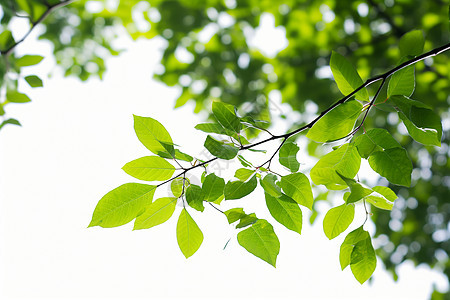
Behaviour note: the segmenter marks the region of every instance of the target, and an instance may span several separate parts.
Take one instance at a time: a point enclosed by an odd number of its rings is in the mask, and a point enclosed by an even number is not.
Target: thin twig
[[[450,43],[448,43],[407,61],[388,71],[382,74],[369,79],[352,92],[335,103],[323,111],[314,119],[309,123],[293,131],[280,135],[274,135],[268,138],[255,143],[244,146],[238,149],[240,151],[250,149],[262,144],[278,139],[286,139],[310,128],[326,114],[333,109],[344,103],[362,89],[376,82],[381,80],[383,81],[381,85],[393,74],[407,67],[423,60],[427,58],[435,56],[447,51],[450,50]],[[167,180],[157,185],[156,187],[163,185],[181,176],[185,176],[187,172],[198,167],[202,167],[218,159],[217,156],[199,164],[186,168],[182,172]],[[365,113],[368,114],[368,110],[372,107],[377,95],[375,95]],[[377,92],[379,94],[380,87]],[[274,157],[277,152],[272,155]]]

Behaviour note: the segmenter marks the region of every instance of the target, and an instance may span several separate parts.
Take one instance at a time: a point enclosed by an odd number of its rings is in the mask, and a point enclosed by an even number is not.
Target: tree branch
[[[44,12],[42,16],[38,18],[35,22],[31,22],[32,26],[31,27],[28,31],[20,40],[16,42],[6,50],[0,51],[0,54],[6,57],[8,57],[16,47],[24,41],[31,33],[36,26],[42,22],[57,8],[65,6],[76,0],[66,0],[52,6],[48,6],[48,9]]]
[[[284,139],[282,143],[268,161],[262,165],[272,160],[283,144],[288,138],[310,128],[326,114],[333,109],[344,103],[359,91],[364,88],[378,81],[382,80],[381,84],[372,100],[371,100],[361,123],[357,128],[357,130],[362,126],[369,112],[381,90],[382,87],[388,78],[395,73],[409,66],[417,63],[427,58],[435,56],[447,51],[450,50],[450,43],[448,43],[416,57],[403,63],[392,69],[382,74],[369,79],[351,93],[341,99],[323,111],[313,120],[309,123],[293,131],[280,135],[273,135],[270,137],[261,141],[248,145],[240,147],[239,151],[250,149],[262,144],[278,139]],[[157,185],[157,187],[161,186],[181,176],[185,176],[187,172],[198,167],[204,166],[218,159],[219,158],[215,157],[196,165],[186,168],[182,172],[167,180]]]

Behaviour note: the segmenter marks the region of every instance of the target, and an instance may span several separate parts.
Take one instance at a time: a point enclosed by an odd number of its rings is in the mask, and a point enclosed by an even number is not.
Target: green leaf
[[[399,43],[400,52],[402,56],[415,56],[419,55],[423,52],[424,44],[424,39],[423,34],[421,30],[413,30],[403,35],[400,40]]]
[[[31,99],[26,95],[13,90],[14,91],[7,91],[6,96],[7,101],[14,103],[24,103],[31,102]]]
[[[394,102],[398,109],[399,116],[402,120],[412,138],[418,142],[427,145],[441,146],[442,128],[440,117],[426,105],[418,101],[413,100],[403,96],[394,96],[389,99]]]
[[[382,186],[377,186],[373,188],[374,194],[373,192],[370,196],[366,197],[366,201],[378,208],[388,210],[392,210],[394,203],[393,203],[397,198],[397,196],[390,188]]]
[[[279,160],[280,164],[286,167],[292,172],[297,172],[299,168],[300,165],[296,158],[298,152],[300,148],[298,147],[296,143],[292,142],[287,142],[282,145],[282,146],[279,151]]]
[[[289,175],[281,177],[280,183],[279,184],[283,191],[296,202],[312,210],[314,199],[313,197],[311,185],[308,178],[304,174],[300,173],[294,173]]]
[[[350,266],[353,274],[358,281],[362,284],[370,278],[376,268],[376,259],[375,252],[372,245],[370,236],[365,239],[358,241],[355,245],[353,250],[351,254],[351,262]]]
[[[92,219],[88,227],[99,226],[106,228],[121,226],[131,221],[144,211],[147,206],[151,204],[156,187],[157,186],[134,183],[128,183],[123,185],[122,185],[111,191],[101,198],[94,211]]]
[[[172,159],[181,160],[185,161],[190,162],[193,160],[193,157],[180,151],[177,149],[176,148],[173,152],[173,145],[164,144],[165,149],[169,149],[166,151],[171,151],[171,153],[167,152],[158,152],[158,156],[168,159]]]
[[[398,71],[391,76],[388,86],[387,95],[389,97],[393,95],[401,95],[410,96],[413,94],[415,87],[415,71],[414,66],[410,66],[405,68]]]
[[[355,100],[350,100],[338,106],[326,114],[316,122],[308,132],[306,136],[312,140],[319,142],[325,142],[337,140],[342,138],[349,134],[353,128],[357,119],[359,116],[363,107],[361,103]]]
[[[363,81],[354,67],[346,58],[339,54],[333,51],[331,57],[330,63],[330,67],[337,85],[339,89],[344,95],[348,95],[358,88],[359,86],[363,85]],[[366,88],[363,88],[355,94],[355,97],[360,100],[367,101],[369,100],[369,96]]]
[[[32,87],[34,88],[37,87],[43,87],[43,83],[41,79],[38,76],[34,75],[30,75],[25,77],[26,82]]]
[[[349,195],[345,200],[347,204],[356,202],[371,194],[374,191],[369,188],[365,187],[361,184],[357,182],[353,179],[347,178],[343,176],[338,173],[338,174],[346,183],[349,187],[351,191]]]
[[[227,143],[215,140],[215,139],[208,135],[205,141],[204,145],[207,150],[213,155],[219,158],[227,160],[233,159],[237,154],[240,150],[233,145],[228,143]]]
[[[323,156],[310,171],[310,175],[313,182],[317,185],[322,184],[326,185],[330,189],[342,189],[347,187],[346,183],[342,179],[336,172],[338,172],[342,175],[348,178],[354,178],[356,175],[360,167],[361,160],[356,147],[354,144],[344,144],[337,149]]]
[[[169,154],[172,158],[174,156],[174,152],[173,143],[171,138],[169,134],[162,124],[156,120],[149,117],[142,117],[134,115],[134,127],[136,134],[138,138],[145,147],[153,153],[157,155],[161,153]]]
[[[279,253],[280,245],[278,238],[275,233],[271,224],[266,221],[267,220],[260,219],[250,227],[238,233],[237,237],[239,244],[243,247],[249,252],[261,259],[265,261],[275,267],[278,253]]]
[[[0,129],[4,127],[5,125],[10,124],[14,125],[21,126],[20,122],[18,120],[11,118],[9,119],[8,119],[4,121],[0,124]]]
[[[183,187],[184,179],[182,178],[175,178],[175,179],[171,181],[171,191],[174,196],[175,197],[177,198],[181,196],[183,192]]]
[[[147,208],[144,213],[137,217],[135,221],[133,230],[146,229],[150,228],[163,223],[167,221],[173,214],[176,208],[177,198],[173,197],[165,197],[156,200],[151,204]]]
[[[41,62],[44,57],[37,55],[24,55],[16,60],[15,65],[18,67],[23,67],[35,65]]]
[[[354,204],[344,204],[330,209],[325,216],[323,222],[323,227],[325,235],[331,240],[339,235],[347,229],[352,222],[354,217]]]
[[[203,236],[202,232],[197,225],[185,208],[184,208],[180,214],[177,224],[177,241],[180,249],[185,257],[188,258],[194,254],[198,250],[201,245],[203,240]]]
[[[245,181],[252,176],[255,172],[256,171],[244,168],[237,169],[234,176],[241,181]]]
[[[197,185],[191,184],[186,190],[186,200],[189,205],[190,206],[195,209],[202,212],[204,211],[204,207],[203,202],[205,196],[203,191],[201,187]]]
[[[267,174],[261,181],[260,179],[260,184],[263,188],[265,192],[266,193],[274,197],[279,197],[282,195],[281,188],[274,182],[277,180],[277,176],[272,174]]]
[[[351,263],[351,255],[354,248],[356,244],[360,241],[370,238],[368,232],[364,231],[363,226],[362,226],[358,228],[349,233],[346,237],[340,248],[340,253],[339,258],[342,271],[343,270]]]
[[[123,170],[128,174],[138,179],[148,181],[161,181],[165,180],[170,179],[173,174],[176,168],[164,159],[160,157],[156,156],[147,156],[131,161],[124,165]]]
[[[232,105],[226,104],[222,102],[213,102],[212,105],[212,111],[214,115],[218,121],[223,127],[227,129],[235,132],[238,133],[240,132],[242,125],[241,127],[240,119],[236,116],[235,111],[235,107]]]
[[[379,174],[384,177],[390,182],[394,184],[401,185],[409,187],[411,183],[411,175],[413,167],[412,163],[407,154],[406,150],[402,148],[393,148],[375,152],[369,157],[369,164],[373,170]]]
[[[287,228],[300,234],[301,234],[302,224],[302,212],[299,207],[297,203],[289,197],[284,194],[277,198],[265,193],[266,204],[272,217]]]
[[[1,51],[5,51],[14,45],[15,43],[14,39],[12,35],[11,31],[7,30],[2,30],[4,31],[0,33],[0,49]]]
[[[220,125],[221,124],[213,123],[200,123],[202,124],[197,124],[194,128],[201,131],[208,133],[224,134],[228,135],[227,132],[229,132]]]
[[[258,219],[254,213],[253,213],[246,215],[241,218],[239,223],[240,224],[236,225],[236,229],[242,228],[246,227],[255,223]]]
[[[231,224],[241,219],[246,216],[245,212],[244,212],[243,208],[233,208],[224,212],[224,213],[226,216],[229,224]]]
[[[205,177],[202,187],[202,188],[204,195],[204,200],[209,201],[214,201],[218,199],[219,197],[223,195],[224,188],[225,186],[225,182],[223,178],[216,176],[213,172]]]
[[[257,184],[256,175],[246,182],[240,181],[229,181],[225,186],[224,192],[225,198],[226,200],[239,199],[244,197],[251,193],[256,188]]]
[[[253,165],[241,155],[239,155],[237,156],[239,161],[240,161],[241,165],[245,167],[253,167]]]
[[[391,135],[387,130],[379,128],[375,128],[369,130],[364,134],[357,137],[354,142],[356,146],[361,157],[367,159],[374,151],[378,151],[383,149],[400,148],[402,147]]]

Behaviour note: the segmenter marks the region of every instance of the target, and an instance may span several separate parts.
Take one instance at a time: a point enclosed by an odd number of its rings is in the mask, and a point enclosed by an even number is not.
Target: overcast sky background
[[[435,283],[442,288],[447,284],[445,278],[423,266],[415,267],[409,262],[399,268],[400,281],[394,283],[379,261],[372,283],[359,284],[348,269],[340,271],[338,255],[345,233],[329,242],[322,230],[322,215],[312,228],[307,224],[308,210],[303,207],[304,220],[302,236],[290,231],[273,221],[264,205],[263,194],[260,190],[240,201],[247,212],[256,211],[258,217],[271,220],[282,244],[276,269],[247,252],[236,241],[237,231],[227,224],[225,217],[210,207],[202,214],[190,209],[191,214],[203,232],[205,239],[198,252],[187,261],[177,246],[175,228],[180,206],[170,221],[148,230],[132,231],[132,223],[113,229],[87,228],[96,204],[105,193],[124,183],[136,181],[120,169],[126,162],[150,154],[134,135],[132,114],[156,118],[168,129],[175,143],[182,146],[183,151],[201,158],[208,156],[201,148],[206,135],[194,129],[195,125],[203,120],[205,115],[194,115],[192,102],[180,109],[172,110],[179,91],[152,80],[152,74],[160,58],[161,40],[132,42],[123,36],[119,42],[128,50],[120,56],[108,59],[104,80],[92,79],[85,83],[73,78],[63,78],[54,65],[48,44],[36,41],[36,32],[17,48],[18,53],[41,54],[47,58],[38,66],[28,68],[27,72],[44,75],[53,70],[54,77],[44,80],[45,88],[30,90],[23,81],[19,88],[33,99],[33,103],[7,106],[8,115],[20,120],[24,127],[6,126],[0,133],[0,299],[134,299],[138,298],[155,299],[217,298],[234,299],[295,299],[426,299]],[[238,164],[222,162],[212,168],[231,168],[230,172],[217,170],[229,178]],[[358,207],[355,220],[348,232],[360,226],[364,218],[362,207]],[[282,133],[286,125],[278,122],[273,132]],[[167,190],[160,187],[157,196],[165,196]],[[261,40],[254,41],[261,47],[269,47]],[[301,168],[308,169],[313,167],[306,162]],[[237,206],[235,201],[223,207]],[[222,250],[229,238],[228,248]]]

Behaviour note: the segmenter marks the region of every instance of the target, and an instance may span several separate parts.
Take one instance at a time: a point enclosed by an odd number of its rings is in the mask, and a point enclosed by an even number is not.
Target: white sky
[[[128,49],[122,56],[108,59],[108,70],[103,81],[93,80],[84,83],[72,78],[63,78],[57,73],[52,79],[45,79],[45,88],[30,90],[22,83],[21,87],[34,101],[29,104],[7,106],[8,116],[20,119],[24,127],[6,126],[0,133],[0,299],[138,299],[184,299],[191,298],[254,299],[427,299],[434,281],[445,287],[445,279],[424,267],[414,268],[409,262],[399,268],[400,280],[395,284],[383,269],[380,260],[371,284],[360,285],[348,269],[340,271],[338,255],[345,233],[329,242],[323,233],[320,218],[314,227],[309,227],[306,220],[309,213],[303,208],[304,222],[302,236],[287,230],[272,219],[264,206],[263,193],[259,191],[240,201],[248,212],[255,211],[259,217],[268,219],[274,226],[282,244],[276,269],[247,252],[236,242],[236,232],[221,214],[209,207],[201,214],[191,209],[190,213],[203,231],[205,239],[199,251],[187,261],[181,253],[176,242],[175,228],[180,207],[169,222],[148,230],[132,231],[132,224],[112,229],[86,228],[98,201],[104,194],[123,183],[136,181],[120,169],[125,163],[150,153],[139,143],[133,131],[132,114],[156,118],[169,130],[175,143],[182,145],[185,152],[201,157],[205,135],[193,128],[203,118],[192,113],[193,105],[189,104],[181,109],[172,110],[178,92],[150,79],[160,56],[158,40],[133,43],[123,40]],[[54,66],[47,44],[37,42],[33,34],[18,50],[22,53],[45,54],[46,58],[40,65],[28,69],[43,74]],[[360,226],[365,214],[359,206],[354,223],[348,231]],[[225,251],[221,250],[231,236],[231,241]],[[239,165],[233,161],[229,166],[232,170]],[[164,197],[166,189],[160,188],[159,195]],[[237,206],[235,201],[225,207]],[[312,166],[306,164],[301,167],[307,169]]]

